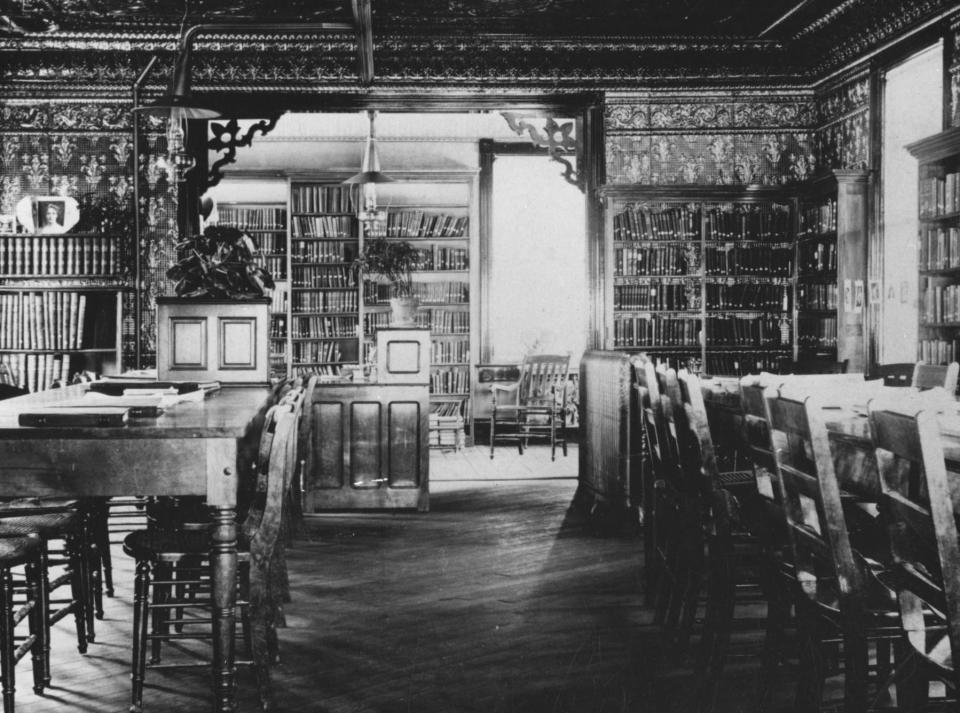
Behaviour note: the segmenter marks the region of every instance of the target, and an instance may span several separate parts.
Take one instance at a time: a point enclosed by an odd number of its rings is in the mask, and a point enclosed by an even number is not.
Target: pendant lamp
[[[386,211],[377,207],[376,185],[382,183],[390,183],[394,180],[381,172],[379,156],[376,142],[375,123],[377,112],[368,109],[367,114],[369,121],[368,135],[361,164],[361,171],[342,182],[347,185],[361,185],[362,203],[358,212],[358,218],[364,226],[364,234],[371,237],[384,235],[386,231],[386,224],[387,218]]]

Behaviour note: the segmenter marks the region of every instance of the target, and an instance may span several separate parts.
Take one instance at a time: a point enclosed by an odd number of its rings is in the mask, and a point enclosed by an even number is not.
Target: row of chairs
[[[802,377],[757,383],[745,378],[735,403],[705,399],[697,377],[660,368],[641,358],[634,360],[637,396],[651,468],[644,484],[645,580],[667,649],[674,661],[681,660],[695,631],[698,607],[705,605],[695,665],[698,710],[712,710],[716,704],[739,595],[745,583],[757,585],[767,603],[758,710],[768,710],[775,674],[787,650],[785,632],[797,621],[799,670],[796,710],[820,710],[829,664],[842,661],[845,711],[870,710],[896,686],[897,705],[904,710],[923,710],[930,677],[958,685],[951,655],[960,638],[960,600],[960,559],[945,461],[934,416],[916,407],[904,411],[905,394],[897,389],[871,402],[869,459],[836,459],[816,396],[809,395],[822,380],[851,377]],[[840,485],[859,476],[842,470],[869,467],[880,472],[879,520],[863,515],[875,506],[848,496]]]

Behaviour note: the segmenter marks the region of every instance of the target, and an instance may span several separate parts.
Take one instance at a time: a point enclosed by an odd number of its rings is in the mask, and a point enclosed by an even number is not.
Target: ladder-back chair
[[[490,458],[493,459],[496,438],[516,441],[521,455],[530,438],[539,437],[549,438],[551,446],[551,459],[555,459],[556,446],[561,445],[565,457],[567,453],[565,413],[569,375],[570,354],[564,355],[532,355],[525,358],[521,366],[519,379],[512,383],[493,382],[491,386],[492,400],[492,410],[490,424]],[[498,427],[510,430],[497,434]]]
[[[826,428],[818,402],[813,396],[794,397],[772,388],[767,391],[766,406],[790,547],[797,582],[796,597],[798,623],[803,639],[801,650],[801,675],[798,684],[797,709],[802,710],[820,710],[825,675],[824,642],[842,636],[844,669],[844,711],[865,711],[868,707],[869,641],[885,640],[885,646],[898,637],[889,624],[889,616],[896,609],[892,594],[879,583],[864,560],[851,545]],[[886,669],[886,662],[878,661],[878,669]]]
[[[960,479],[960,465],[945,460],[936,414],[930,411],[908,412],[888,402],[875,399],[870,405],[869,417],[882,491],[880,507],[893,560],[893,582],[897,591],[902,625],[906,639],[921,664],[914,678],[897,687],[900,710],[925,711],[929,680],[939,679],[953,689],[954,697],[960,692],[960,668],[956,659],[960,650],[960,546],[956,521],[960,497],[951,493],[950,480]]]

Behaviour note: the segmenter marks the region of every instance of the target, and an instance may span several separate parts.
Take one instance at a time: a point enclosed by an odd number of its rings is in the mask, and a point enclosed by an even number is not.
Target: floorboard
[[[496,470],[471,471],[470,461],[487,464],[478,451],[432,459],[431,512],[336,513],[312,516],[288,553],[293,600],[286,608],[288,627],[280,631],[282,660],[275,670],[278,710],[332,713],[634,713],[688,710],[689,667],[663,668],[650,612],[642,607],[640,539],[635,536],[609,536],[596,532],[572,505],[577,481],[571,477],[522,478],[524,464],[543,456],[530,450],[524,457],[496,454]],[[106,617],[87,656],[78,655],[66,622],[59,624],[55,635],[54,688],[41,698],[30,691],[29,666],[21,665],[17,707],[21,713],[120,712],[128,708],[132,571],[131,561],[115,548],[117,597],[107,600]],[[204,671],[149,671],[145,710],[150,713],[209,710],[208,675]],[[752,659],[732,665],[722,711],[747,711],[753,686]],[[257,710],[252,678],[241,669],[239,691],[241,710]],[[574,450],[566,459],[545,462],[568,473],[576,455]]]

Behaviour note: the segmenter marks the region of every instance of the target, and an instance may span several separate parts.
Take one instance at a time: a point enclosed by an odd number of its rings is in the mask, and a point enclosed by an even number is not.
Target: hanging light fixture
[[[182,39],[168,91],[150,103],[133,110],[147,115],[167,118],[167,166],[175,175],[178,182],[184,181],[187,172],[193,168],[196,162],[193,156],[186,150],[188,120],[205,120],[221,117],[221,112],[195,101],[190,88],[191,81],[190,44]]]
[[[384,235],[386,230],[386,211],[377,207],[376,184],[394,181],[381,171],[379,155],[376,141],[375,126],[375,119],[378,112],[371,110],[367,110],[369,124],[367,140],[365,145],[360,172],[343,181],[344,184],[357,184],[361,186],[361,205],[357,216],[364,226],[364,234],[369,236]]]

